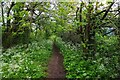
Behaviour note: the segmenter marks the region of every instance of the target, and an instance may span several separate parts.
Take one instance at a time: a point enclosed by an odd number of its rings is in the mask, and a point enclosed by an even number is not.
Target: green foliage
[[[42,41],[38,42],[35,41],[27,45],[18,45],[14,47],[8,49],[0,55],[0,57],[2,60],[2,77],[5,78],[37,78],[46,77],[47,75],[47,73],[45,71],[47,70],[47,66],[51,52],[52,48],[51,50],[52,42],[49,40],[40,40]]]
[[[118,42],[118,39],[117,38],[119,37],[115,36],[103,36],[100,34],[96,34],[96,39],[97,43],[96,41],[97,45],[96,43],[97,47],[97,50],[101,53],[107,53],[108,56],[110,54],[108,53],[113,54],[115,52],[119,51],[117,50],[118,48],[118,44],[117,46]],[[102,54],[100,55],[104,55],[106,54]],[[114,52],[112,53],[110,53],[112,52],[110,51]]]
[[[116,47],[113,49],[110,47],[112,46],[106,46],[106,44],[99,44],[98,50],[99,49],[101,45],[102,46],[106,47],[102,52],[99,50],[97,51],[94,59],[93,59],[90,57],[89,56],[87,60],[84,59],[84,52],[83,54],[81,47],[80,49],[80,44],[79,44],[76,46],[70,43],[66,43],[62,41],[62,40],[58,38],[57,40],[57,44],[60,48],[60,49],[64,56],[64,66],[67,72],[67,73],[66,77],[69,78],[84,78],[82,79],[87,78],[102,78],[107,79],[111,77],[114,78],[116,78],[119,74],[118,70],[120,69],[119,67],[120,65],[119,61],[120,55],[120,50],[118,53],[118,50],[114,50]],[[107,39],[101,39],[106,43],[110,43],[107,45],[113,45],[112,47],[116,44],[116,42],[115,44],[116,39],[115,37],[111,37],[110,42],[107,37]],[[109,53],[104,52],[105,50],[109,51]],[[112,50],[110,50],[111,48]],[[110,49],[107,49],[108,48]]]
[[[23,23],[22,27],[21,25],[17,31],[12,31],[13,28],[11,28],[11,31],[7,32],[4,31],[7,30],[3,28],[2,31],[2,37],[3,41],[2,44],[3,42],[3,47],[6,48],[10,47],[14,45],[23,43],[24,44],[29,43],[30,39],[30,31],[29,24],[26,23],[25,26]]]

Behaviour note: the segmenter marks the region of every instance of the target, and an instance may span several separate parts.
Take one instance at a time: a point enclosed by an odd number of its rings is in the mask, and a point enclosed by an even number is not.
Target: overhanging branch
[[[103,20],[104,20],[108,13],[110,9],[114,3],[115,2],[112,2],[109,7],[106,11],[102,18],[100,19]]]

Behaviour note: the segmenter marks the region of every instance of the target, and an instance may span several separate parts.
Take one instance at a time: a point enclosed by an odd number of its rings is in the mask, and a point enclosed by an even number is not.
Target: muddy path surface
[[[65,74],[66,74],[64,69],[63,62],[63,57],[61,53],[60,55],[60,50],[59,49],[54,43],[53,46],[53,53],[48,65],[48,72],[47,70],[48,74],[48,77],[46,78],[65,78]]]

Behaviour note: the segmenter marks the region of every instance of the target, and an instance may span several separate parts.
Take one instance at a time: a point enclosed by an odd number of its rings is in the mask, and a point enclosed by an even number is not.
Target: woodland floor
[[[58,47],[54,44],[53,45],[53,53],[48,65],[48,72],[47,70],[48,74],[48,78],[65,78],[65,72],[63,64],[63,57],[61,53],[60,55],[60,51]]]

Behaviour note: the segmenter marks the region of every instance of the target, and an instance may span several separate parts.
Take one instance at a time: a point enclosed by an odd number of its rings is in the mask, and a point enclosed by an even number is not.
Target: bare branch
[[[104,20],[108,13],[110,9],[114,3],[115,2],[112,2],[109,7],[106,11],[101,20]]]

